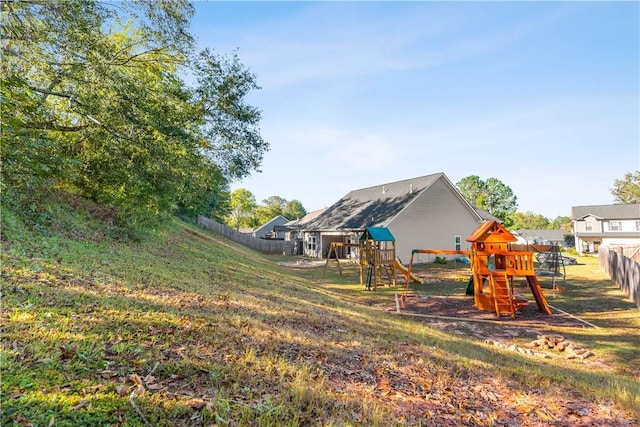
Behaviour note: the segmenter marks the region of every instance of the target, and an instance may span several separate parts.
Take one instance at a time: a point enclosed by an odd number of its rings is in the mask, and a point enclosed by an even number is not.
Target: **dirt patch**
[[[571,334],[574,330],[592,327],[579,319],[564,313],[554,311],[552,316],[540,311],[535,304],[524,307],[516,313],[515,318],[508,315],[497,317],[494,313],[480,310],[474,306],[472,296],[436,296],[414,295],[407,297],[405,307],[399,310],[400,315],[411,316],[433,327],[452,333],[462,335],[518,352],[541,357],[554,357],[570,358],[567,353],[548,348],[534,347],[532,343],[551,330],[556,334],[562,334],[563,330]],[[585,363],[601,363],[594,360],[593,353],[589,352],[588,356],[580,358]],[[392,309],[387,307],[388,311],[398,311],[399,304]]]
[[[326,265],[326,260],[319,261],[301,260],[289,262],[279,262],[276,264],[283,266],[294,268],[310,268],[324,266]]]
[[[555,311],[550,315],[540,311],[535,303],[523,308],[516,313],[513,319],[509,314],[497,317],[495,313],[481,310],[476,307],[472,296],[432,296],[408,295],[404,311],[408,313],[423,314],[434,316],[452,317],[473,320],[484,320],[504,324],[504,326],[526,327],[569,327],[573,328],[588,327],[587,324],[567,314]]]

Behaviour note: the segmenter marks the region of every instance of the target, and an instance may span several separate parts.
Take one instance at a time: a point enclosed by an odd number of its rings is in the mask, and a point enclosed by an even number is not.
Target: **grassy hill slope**
[[[336,425],[636,425],[640,404],[638,383],[626,373],[579,364],[559,364],[495,347],[464,335],[447,333],[422,322],[379,310],[358,296],[365,293],[351,278],[283,267],[272,257],[266,257],[178,220],[138,243],[116,241],[85,220],[77,225],[80,231],[46,232],[28,227],[22,219],[5,209],[2,220],[2,260],[1,425],[76,426],[82,425],[173,426],[226,425]],[[369,293],[366,298],[389,297],[389,293]]]

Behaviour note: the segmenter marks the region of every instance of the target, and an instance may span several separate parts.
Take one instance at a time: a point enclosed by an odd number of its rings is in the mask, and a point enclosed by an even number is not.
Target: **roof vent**
[[[384,187],[383,185],[382,190],[382,194],[385,194],[387,190],[385,185]]]
[[[409,189],[409,194],[412,194],[413,192],[413,184],[410,184]]]

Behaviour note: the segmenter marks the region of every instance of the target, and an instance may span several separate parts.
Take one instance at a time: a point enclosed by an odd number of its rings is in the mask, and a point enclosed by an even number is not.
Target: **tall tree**
[[[497,218],[501,220],[506,227],[511,227],[514,222],[512,215],[516,212],[517,206],[517,198],[509,187],[496,178],[488,178],[485,182],[476,175],[472,175],[461,179],[456,186],[463,196],[471,203],[480,208],[485,210]]]
[[[258,126],[261,116],[259,110],[247,104],[244,99],[252,90],[260,89],[256,82],[256,76],[250,72],[242,65],[236,52],[229,56],[214,55],[206,48],[194,60],[194,70],[198,85],[195,92],[205,123],[203,127],[206,137],[205,152],[222,168],[224,175],[234,180],[243,178],[254,170],[258,171],[263,159],[263,153],[268,149],[268,145],[261,137]]]
[[[573,227],[573,223],[571,217],[567,216],[558,216],[549,224],[549,228],[552,229],[562,229],[569,232],[572,231]]]
[[[484,200],[486,196],[486,184],[478,175],[472,175],[463,178],[455,184],[457,188],[468,201],[478,207],[484,207]]]
[[[242,226],[246,226],[251,224],[252,218],[254,216],[257,205],[254,195],[248,189],[241,188],[231,192],[230,203],[230,212],[227,221],[229,225],[237,230]]]
[[[284,207],[283,216],[291,220],[299,219],[305,216],[307,212],[300,201],[296,199],[288,201]]]
[[[183,0],[144,1],[111,3],[94,0],[57,1],[53,0],[12,1],[1,0],[3,16],[0,72],[0,92],[3,102],[0,139],[3,156],[2,184],[27,197],[35,190],[53,188],[63,189],[118,208],[122,218],[131,224],[145,225],[183,208],[184,213],[219,206],[227,184],[258,169],[268,145],[259,135],[260,112],[245,102],[246,95],[257,88],[255,76],[243,67],[235,53],[229,57],[208,52],[196,53],[187,27],[194,10],[190,2]],[[183,69],[196,75],[196,87],[188,87],[178,76]]]
[[[640,170],[637,171],[626,173],[623,179],[615,180],[614,187],[610,190],[617,203],[627,204],[628,203],[640,203]]]
[[[528,229],[547,229],[550,223],[548,219],[542,215],[534,213],[530,211],[523,212],[517,212],[512,215],[513,225],[512,223],[511,229],[515,230]]]
[[[259,224],[264,224],[276,216],[281,215],[290,220],[294,220],[302,217],[306,215],[306,211],[300,201],[296,200],[289,201],[279,196],[271,196],[262,201],[262,205],[260,205],[256,211],[256,216]]]
[[[261,205],[257,208],[256,215],[258,220],[261,225],[267,222],[277,216],[280,215],[284,216],[284,210],[287,204],[287,200],[279,196],[271,196],[263,200]]]

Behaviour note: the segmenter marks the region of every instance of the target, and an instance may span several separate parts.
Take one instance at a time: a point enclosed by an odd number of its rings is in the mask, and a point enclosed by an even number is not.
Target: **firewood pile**
[[[575,359],[573,358],[586,359],[587,357],[594,356],[592,352],[577,345],[567,340],[562,335],[538,335],[536,340],[535,340],[530,343],[530,347],[535,347],[542,350],[548,350],[546,349],[557,351],[563,353],[567,359]]]
[[[536,340],[530,342],[527,346],[528,348],[519,346],[512,344],[510,345],[500,341],[487,339],[485,342],[502,348],[533,356],[544,358],[549,358],[553,356],[543,350],[552,350],[562,354],[567,359],[586,359],[587,357],[594,356],[592,352],[581,347],[567,340],[563,336],[557,335],[538,335]]]

